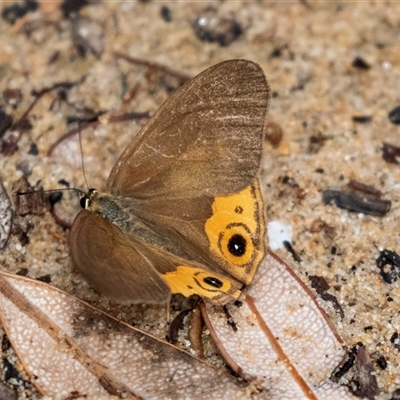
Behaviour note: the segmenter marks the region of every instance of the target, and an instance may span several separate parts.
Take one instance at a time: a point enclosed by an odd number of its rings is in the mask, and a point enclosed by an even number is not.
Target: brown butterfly
[[[115,300],[126,303],[146,303],[167,304],[173,292],[188,296],[195,294],[217,303],[223,303],[238,298],[244,285],[249,285],[265,252],[265,225],[262,200],[258,180],[266,114],[269,101],[269,87],[262,69],[255,63],[244,60],[230,60],[209,68],[180,88],[154,115],[143,129],[134,137],[113,168],[107,182],[108,193],[99,193],[92,188],[80,202],[84,208],[76,217],[69,236],[69,244],[73,263],[86,278],[95,290]]]

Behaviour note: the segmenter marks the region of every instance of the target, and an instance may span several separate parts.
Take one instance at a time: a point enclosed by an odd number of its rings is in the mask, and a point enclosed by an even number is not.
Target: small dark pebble
[[[356,56],[352,63],[352,66],[357,69],[364,70],[368,70],[371,68],[370,64],[365,61],[362,57]]]
[[[395,251],[385,250],[380,251],[380,254],[376,260],[376,264],[380,271],[383,280],[389,284],[395,282],[400,276],[400,257]]]
[[[171,10],[168,6],[164,5],[163,5],[160,10],[160,14],[163,20],[168,23],[172,21],[172,14]]]
[[[373,327],[374,326],[368,326],[364,327],[364,332],[372,331]]]
[[[14,224],[12,228],[12,234],[17,238],[21,245],[22,246],[26,246],[29,242],[29,237],[28,233],[32,226],[31,224],[27,225],[24,230],[20,225]],[[22,270],[26,270],[26,274],[28,270],[26,268],[22,268]]]
[[[19,373],[15,366],[11,363],[9,362],[7,358],[4,357],[3,360],[4,373],[4,377],[5,381],[7,381],[12,378],[19,379]]]
[[[289,48],[287,44],[285,44],[274,48],[269,55],[269,58],[278,58],[282,56],[284,50]]]
[[[51,283],[51,275],[49,274],[47,274],[36,278],[36,280],[46,283]]]
[[[377,359],[376,360],[377,365],[381,368],[379,369],[385,370],[387,368],[387,364],[388,365],[386,360],[384,356],[383,355],[379,355]]]
[[[390,340],[390,341],[399,352],[400,350],[400,336],[398,332],[394,332],[391,337]]]
[[[70,183],[64,179],[61,179],[57,182],[61,185],[65,186],[66,188],[70,188]]]
[[[388,117],[391,123],[396,125],[400,125],[400,106],[397,106],[388,113]]]
[[[51,65],[55,63],[59,58],[61,53],[59,53],[61,52],[57,50],[53,52],[49,58],[47,62],[47,65]]]
[[[269,141],[274,147],[278,147],[282,140],[283,136],[283,130],[279,124],[274,121],[269,121],[266,126],[265,129],[265,140]]]
[[[63,193],[60,191],[54,191],[56,192],[52,192],[49,196],[49,201],[51,206],[53,206],[61,200],[63,196]]]
[[[17,20],[23,17],[30,12],[36,11],[38,7],[38,2],[34,0],[25,0],[24,2],[20,3],[15,2],[15,3],[9,6],[4,8],[1,13],[2,19],[10,24],[14,24]]]
[[[78,52],[81,57],[85,57],[89,53],[93,54],[97,58],[99,59],[103,53],[105,46],[104,30],[102,25],[98,22],[85,17],[77,16],[71,18],[72,24],[72,41]]]
[[[225,17],[219,15],[217,10],[213,8],[207,8],[200,17],[196,19],[192,25],[194,31],[199,40],[207,42],[216,42],[222,47],[228,46],[243,34],[243,30],[239,22],[237,22],[233,16]]]
[[[294,178],[287,175],[286,175],[282,177],[279,177],[279,179],[283,184],[287,185],[292,188],[299,188],[299,184],[296,182]]]
[[[318,153],[325,143],[332,136],[325,135],[321,133],[316,134],[318,135],[311,135],[309,139],[308,152],[312,154],[314,154]]]
[[[28,154],[32,155],[36,155],[35,156],[39,154],[39,151],[36,143],[31,143],[28,153]]]
[[[28,272],[28,268],[22,268],[18,271],[17,271],[16,275],[23,276],[27,276],[29,271]]]

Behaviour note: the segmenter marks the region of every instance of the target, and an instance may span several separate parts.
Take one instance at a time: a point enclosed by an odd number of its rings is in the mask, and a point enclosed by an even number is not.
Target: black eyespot
[[[207,284],[216,288],[219,289],[223,286],[223,282],[217,278],[213,277],[207,277],[202,280]]]
[[[88,200],[88,197],[85,196],[81,198],[80,201],[80,205],[82,209],[86,209]]]
[[[229,240],[228,245],[228,249],[229,251],[233,256],[240,257],[244,255],[246,251],[246,240],[243,236],[239,234],[234,234]]]

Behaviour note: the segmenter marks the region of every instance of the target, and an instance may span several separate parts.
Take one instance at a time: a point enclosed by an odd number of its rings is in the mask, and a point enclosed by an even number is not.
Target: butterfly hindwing
[[[170,298],[170,291],[169,287],[152,265],[140,251],[132,239],[128,240],[120,229],[110,221],[95,213],[84,210],[77,215],[69,236],[69,243],[72,261],[86,278],[95,290],[117,301],[129,303],[141,302],[145,303],[166,304]]]

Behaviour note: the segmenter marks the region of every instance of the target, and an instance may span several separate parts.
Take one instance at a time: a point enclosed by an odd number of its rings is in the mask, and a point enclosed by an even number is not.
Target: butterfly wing
[[[231,276],[243,283],[249,284],[264,253],[264,218],[257,178],[260,163],[265,119],[269,98],[269,88],[261,68],[252,62],[241,60],[232,60],[217,65],[208,69],[179,89],[156,113],[149,122],[135,137],[114,166],[107,183],[109,191],[116,196],[132,197],[136,200],[132,210],[141,220],[165,231],[196,260],[202,263],[207,269]]]
[[[171,292],[169,287],[156,270],[149,259],[141,251],[140,243],[136,243],[132,240],[127,240],[122,231],[115,225],[98,214],[84,210],[77,215],[68,238],[72,262],[88,280],[95,290],[119,302],[130,303],[165,304],[169,301]]]
[[[250,184],[259,170],[264,122],[269,100],[269,88],[262,70],[259,66],[249,61],[241,60],[234,60],[221,63],[206,70],[180,88],[155,114],[148,123],[134,138],[122,154],[112,170],[107,183],[108,189],[112,194],[137,198],[163,197],[168,199],[183,196],[190,198],[206,195],[214,196],[235,193]]]
[[[241,284],[233,279],[228,279],[215,273],[211,275],[205,271],[201,264],[172,255],[162,249],[158,248],[125,233],[112,223],[98,214],[84,210],[77,215],[69,236],[69,243],[72,262],[86,278],[95,290],[118,302],[130,304],[138,303],[157,304],[165,304],[169,302],[171,293],[180,293],[188,297],[194,294],[209,298],[216,302],[225,302],[232,298],[239,298]]]

